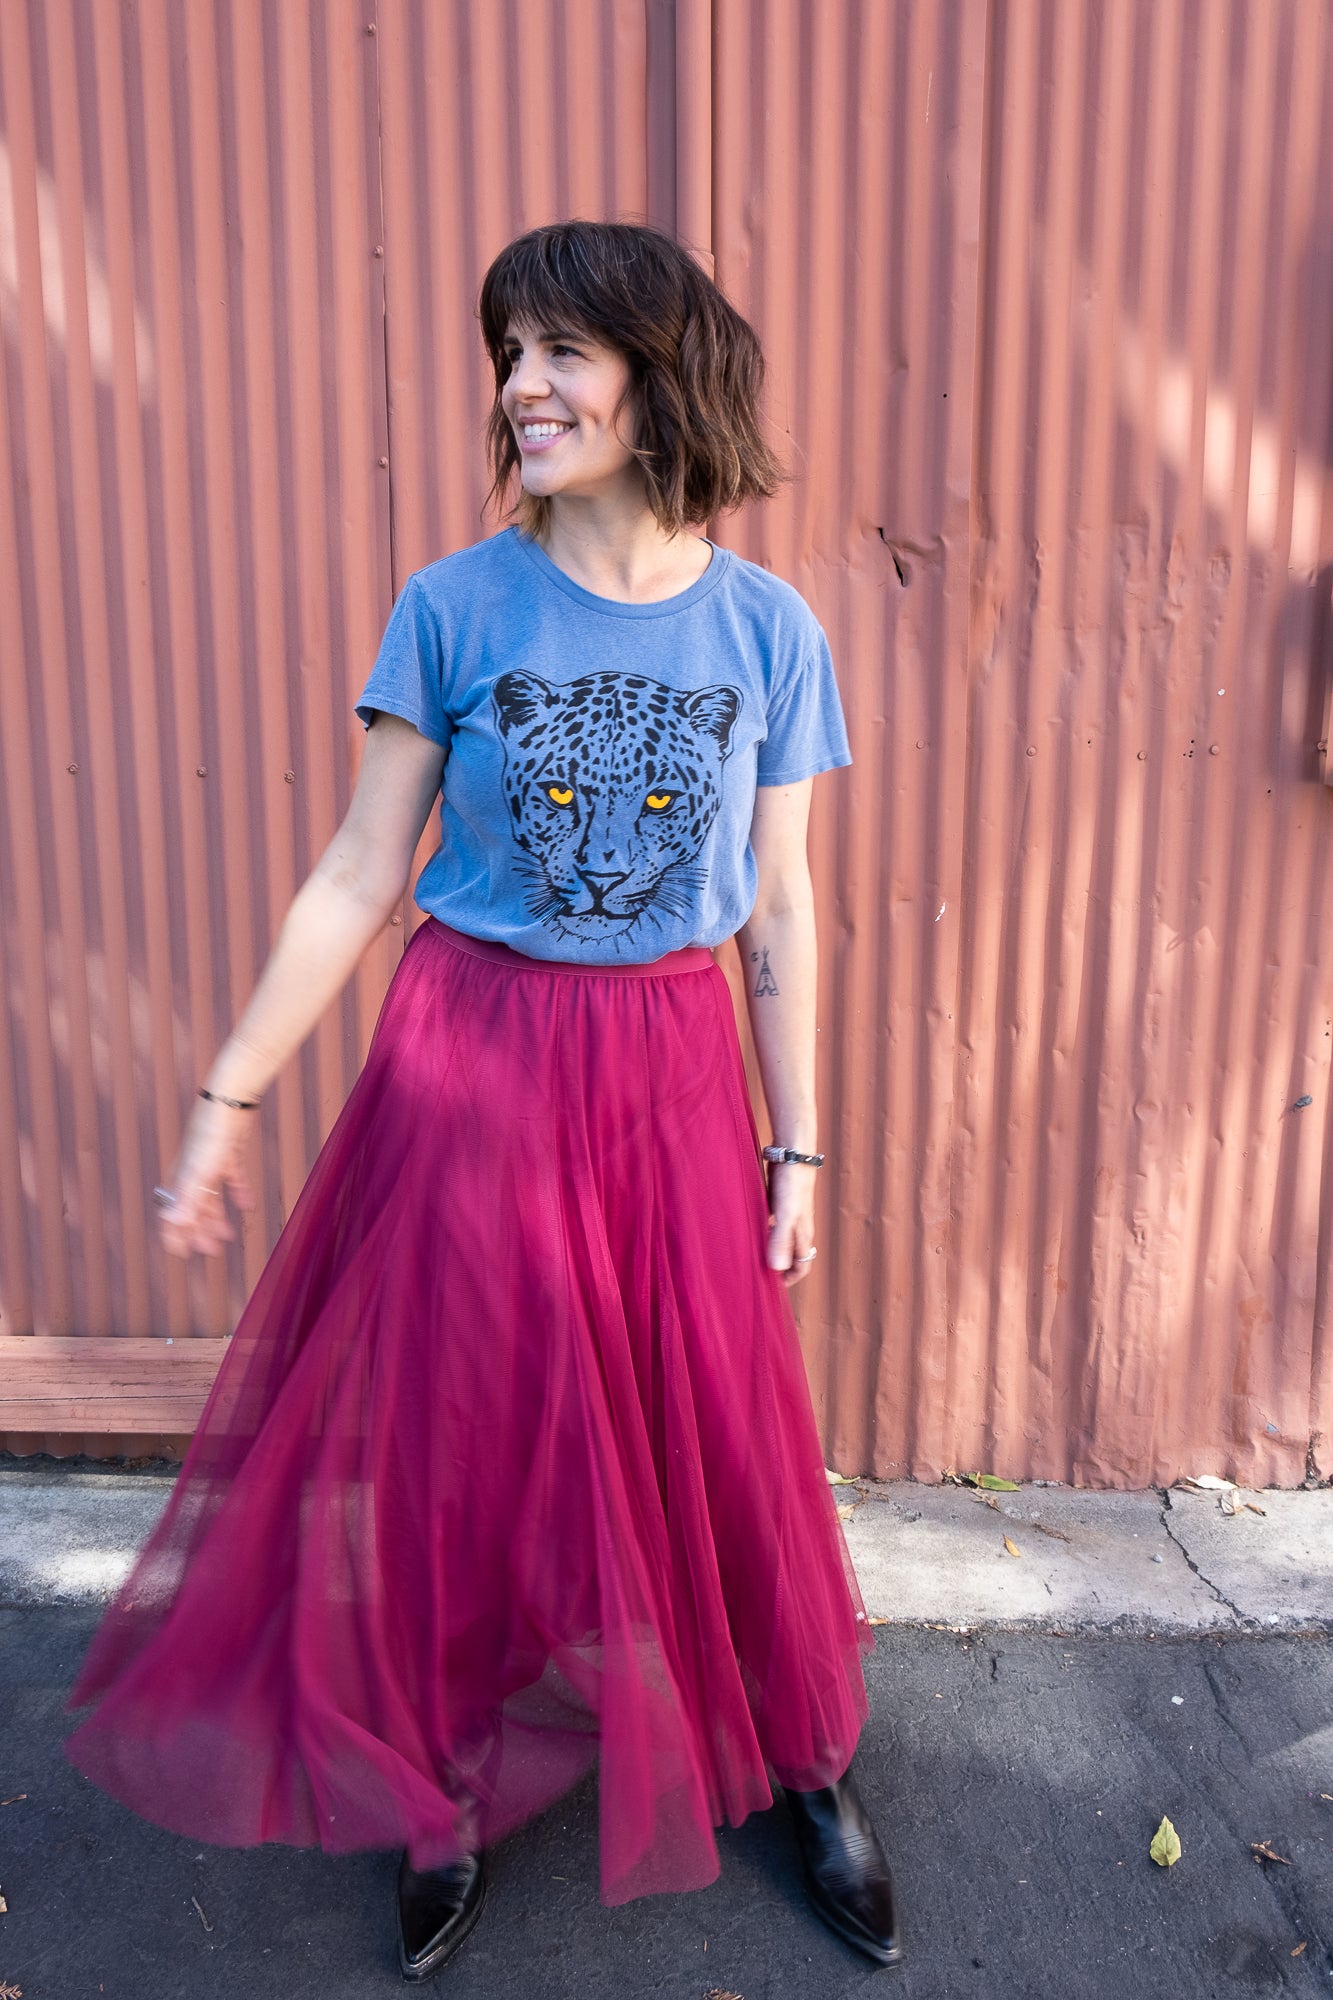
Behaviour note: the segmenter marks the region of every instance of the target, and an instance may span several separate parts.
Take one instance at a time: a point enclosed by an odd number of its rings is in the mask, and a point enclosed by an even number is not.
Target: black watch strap
[[[803,1164],[820,1167],[824,1164],[826,1156],[822,1153],[803,1153],[789,1147],[771,1146],[764,1146],[762,1150],[763,1159],[772,1163],[790,1163]]]

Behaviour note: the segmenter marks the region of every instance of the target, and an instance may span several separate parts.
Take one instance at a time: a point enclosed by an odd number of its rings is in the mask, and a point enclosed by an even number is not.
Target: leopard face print
[[[492,694],[505,754],[503,788],[533,914],[564,935],[586,940],[633,935],[646,941],[686,911],[703,875],[694,865],[721,802],[721,776],[742,704],[741,692],[724,684],[685,694],[639,675],[603,671],[556,686],[528,672],[502,674]]]

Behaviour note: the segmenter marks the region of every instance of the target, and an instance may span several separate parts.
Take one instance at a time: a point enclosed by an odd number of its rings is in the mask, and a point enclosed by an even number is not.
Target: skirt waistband
[[[479,939],[457,931],[431,915],[425,922],[443,942],[473,956],[517,970],[595,977],[624,978],[658,977],[699,971],[714,966],[713,952],[702,946],[685,947],[671,952],[654,961],[607,965],[596,965],[541,959],[524,954],[501,942]]]

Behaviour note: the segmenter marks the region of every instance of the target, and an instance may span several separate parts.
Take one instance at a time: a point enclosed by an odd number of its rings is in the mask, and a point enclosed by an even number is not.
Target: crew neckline
[[[577,604],[606,615],[628,618],[649,618],[669,616],[690,608],[717,587],[730,561],[729,552],[703,536],[712,553],[708,566],[698,579],[684,590],[663,599],[639,603],[613,599],[588,590],[562,570],[535,541],[515,525],[506,530],[518,548],[546,578]]]

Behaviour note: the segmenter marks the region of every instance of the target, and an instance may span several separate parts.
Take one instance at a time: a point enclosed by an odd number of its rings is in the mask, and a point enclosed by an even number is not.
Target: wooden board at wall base
[[[153,1338],[11,1336],[0,1338],[0,1433],[183,1434],[194,1430],[226,1348],[226,1340],[197,1338],[174,1342]]]

